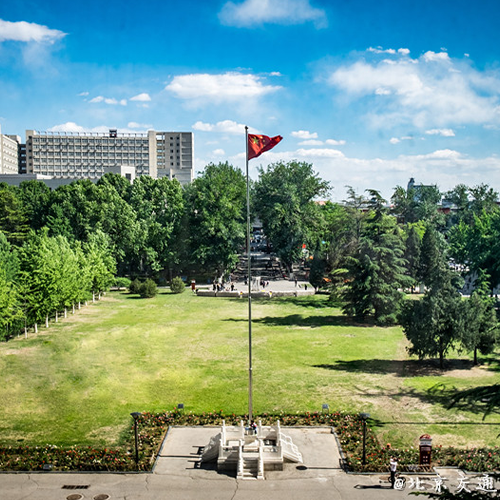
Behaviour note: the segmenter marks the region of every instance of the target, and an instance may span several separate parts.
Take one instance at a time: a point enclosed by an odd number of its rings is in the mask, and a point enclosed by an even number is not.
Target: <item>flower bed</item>
[[[55,446],[35,447],[22,446],[0,448],[0,470],[19,471],[29,471],[44,470],[44,466],[58,471],[119,471],[150,470],[168,428],[173,425],[197,426],[210,425],[219,426],[224,419],[227,425],[238,425],[241,420],[248,421],[248,415],[225,414],[221,411],[199,414],[185,413],[178,410],[162,413],[142,413],[138,419],[139,464],[135,465],[134,432],[134,425],[132,421],[129,430],[129,442],[122,448],[115,450],[85,447],[59,448]],[[319,425],[335,427],[340,442],[346,457],[346,466],[352,471],[387,472],[390,456],[397,456],[400,469],[417,464],[419,459],[419,450],[414,448],[401,450],[381,445],[369,426],[366,430],[366,465],[362,466],[363,432],[363,422],[358,415],[316,412],[299,414],[264,414],[255,416],[255,420],[261,420],[263,425],[270,425],[279,420],[282,426],[312,426]],[[500,469],[500,451],[499,447],[466,450],[449,447],[445,448],[438,446],[432,450],[432,465],[455,466],[471,471],[489,472]]]

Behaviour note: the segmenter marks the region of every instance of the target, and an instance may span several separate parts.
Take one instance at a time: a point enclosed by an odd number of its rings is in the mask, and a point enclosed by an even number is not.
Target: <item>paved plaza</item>
[[[288,463],[283,471],[268,471],[265,480],[237,480],[234,475],[219,473],[214,466],[205,466],[200,463],[200,451],[219,430],[215,427],[173,427],[169,431],[164,441],[153,473],[122,474],[100,473],[0,473],[0,500],[168,500],[172,499],[237,500],[307,500],[311,499],[358,500],[398,499],[407,498],[412,489],[408,488],[404,491],[391,490],[386,474],[347,474],[339,466],[340,455],[334,435],[329,427],[283,428],[302,452],[304,463],[300,465]],[[447,477],[455,476],[460,472],[456,470],[445,471]],[[428,477],[427,490],[432,489],[432,477]]]

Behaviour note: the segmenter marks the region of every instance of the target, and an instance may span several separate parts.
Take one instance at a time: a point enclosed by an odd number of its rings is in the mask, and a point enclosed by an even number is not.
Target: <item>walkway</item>
[[[238,481],[232,476],[218,473],[214,467],[200,468],[199,451],[219,428],[199,427],[172,427],[162,447],[159,458],[153,473],[128,474],[89,473],[64,473],[0,474],[0,500],[7,500],[122,500],[269,500],[306,500],[318,498],[336,500],[380,500],[388,498],[397,499],[407,498],[411,490],[401,492],[390,489],[385,475],[353,475],[344,473],[339,467],[339,454],[333,434],[326,427],[286,428],[286,433],[290,435],[303,454],[304,461],[302,465],[286,464],[284,471],[268,471],[264,481]]]

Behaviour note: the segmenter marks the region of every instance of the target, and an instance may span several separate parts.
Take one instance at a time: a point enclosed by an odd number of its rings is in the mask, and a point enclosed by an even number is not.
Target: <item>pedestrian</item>
[[[397,461],[395,457],[391,457],[390,462],[390,481],[392,486],[391,486],[394,490],[395,485],[397,466]]]
[[[253,419],[250,426],[253,434],[257,434],[257,426]]]
[[[234,283],[231,282],[231,291],[234,291]]]

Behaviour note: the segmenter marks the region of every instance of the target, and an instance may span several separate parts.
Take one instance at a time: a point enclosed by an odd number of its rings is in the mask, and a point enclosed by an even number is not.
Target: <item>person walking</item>
[[[391,457],[390,462],[390,480],[393,490],[395,486],[396,475],[397,467],[397,461],[395,457]]]

